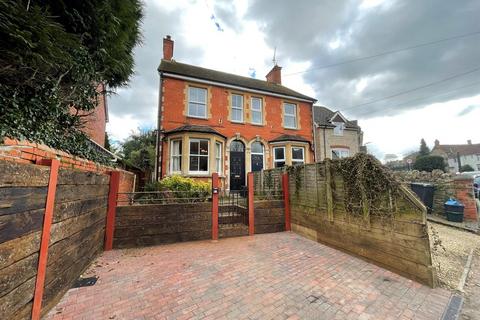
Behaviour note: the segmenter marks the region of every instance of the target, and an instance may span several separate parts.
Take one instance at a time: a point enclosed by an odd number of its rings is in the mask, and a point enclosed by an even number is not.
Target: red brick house
[[[160,80],[158,118],[158,137],[156,179],[175,174],[208,180],[213,172],[218,172],[227,189],[238,190],[245,186],[247,172],[288,165],[314,162],[312,112],[313,104],[316,100],[281,85],[281,67],[275,65],[264,81],[185,64],[173,60],[173,41],[168,35],[163,41],[163,58],[158,69]]]

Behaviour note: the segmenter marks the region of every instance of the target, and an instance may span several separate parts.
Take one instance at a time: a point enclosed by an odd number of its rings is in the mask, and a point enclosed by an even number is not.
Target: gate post
[[[113,241],[115,222],[115,215],[117,200],[117,196],[119,188],[120,176],[120,171],[111,171],[110,174],[109,195],[108,198],[108,208],[106,220],[105,237],[105,241],[104,250],[107,251],[112,250],[113,246]]]
[[[254,226],[255,228],[254,221],[254,181],[253,172],[249,172],[247,176],[248,197],[248,214],[249,230],[249,234],[250,236],[254,235]]]
[[[218,173],[214,172],[216,173],[212,173],[212,240],[218,240],[218,226],[219,194],[219,180]]]
[[[290,214],[289,193],[289,183],[288,172],[286,172],[282,174],[282,188],[284,200],[285,214],[285,230],[287,231],[291,231],[291,219]]]
[[[49,243],[50,239],[50,235],[53,218],[55,199],[60,162],[56,159],[43,159],[37,162],[39,165],[50,165],[50,172],[47,193],[44,216],[40,245],[36,280],[35,284],[31,319],[36,320],[40,319],[41,313],[42,302],[44,290],[47,265]]]

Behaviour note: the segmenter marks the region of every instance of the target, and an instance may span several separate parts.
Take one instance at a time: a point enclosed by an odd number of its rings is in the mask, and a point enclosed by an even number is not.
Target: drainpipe
[[[326,152],[326,128],[327,127],[323,126],[323,140],[324,156],[324,161],[327,157]]]
[[[316,144],[317,146],[316,135],[316,125],[317,127],[314,117],[314,108],[315,108],[312,104],[312,121],[313,139],[314,157],[314,163],[316,162],[318,158],[317,157],[317,151]]]
[[[161,117],[162,115],[162,105],[163,83],[163,77],[162,79],[163,72],[159,72],[160,83],[159,90],[159,100],[158,104],[157,123],[156,147],[155,175],[154,176],[156,181],[160,180],[162,176],[162,161],[163,163],[162,154],[162,148],[163,138]]]

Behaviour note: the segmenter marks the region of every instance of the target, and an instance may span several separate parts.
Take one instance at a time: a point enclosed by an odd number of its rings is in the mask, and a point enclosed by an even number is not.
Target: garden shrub
[[[431,172],[436,169],[440,170],[445,171],[445,167],[446,165],[443,157],[439,156],[433,156],[427,155],[429,156],[424,156],[416,158],[413,168],[416,169],[414,170]]]
[[[145,187],[145,191],[152,191],[150,192],[160,191],[160,193],[154,194],[147,194],[144,196],[151,199],[164,200],[159,202],[172,203],[177,203],[200,202],[206,201],[210,198],[211,184],[203,181],[197,181],[191,178],[183,177],[179,175],[172,175],[161,180],[161,181],[148,184]]]

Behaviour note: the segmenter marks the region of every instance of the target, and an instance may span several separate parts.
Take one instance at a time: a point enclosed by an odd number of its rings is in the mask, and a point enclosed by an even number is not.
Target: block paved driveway
[[[95,262],[85,275],[96,275],[100,278],[94,286],[71,289],[48,315],[47,319],[305,319],[440,319],[449,300],[450,293],[443,289],[431,289],[359,259],[289,232],[224,239],[217,242],[207,241],[192,242],[136,249],[116,250],[105,253]]]

